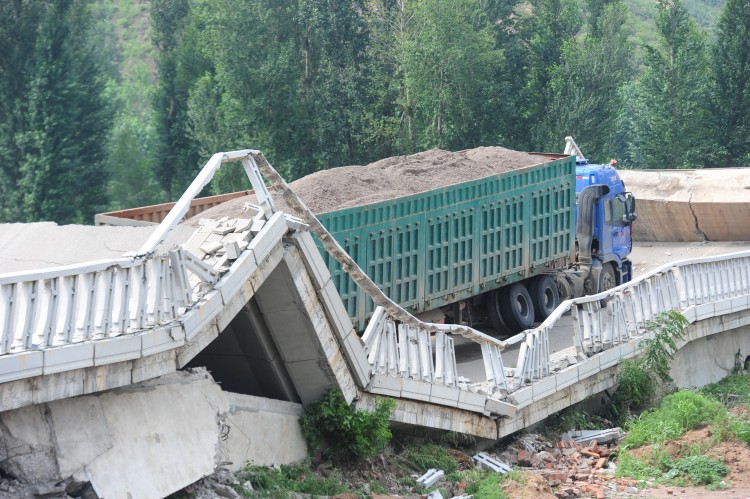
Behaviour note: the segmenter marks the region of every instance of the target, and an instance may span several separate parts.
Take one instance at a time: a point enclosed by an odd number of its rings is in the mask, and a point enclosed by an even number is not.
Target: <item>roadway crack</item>
[[[693,182],[691,177],[690,182],[690,187],[689,191],[690,195],[688,202],[689,207],[694,220],[695,228],[696,232],[702,236],[704,242],[710,241],[709,237],[701,230],[698,219],[692,204],[693,190]]]

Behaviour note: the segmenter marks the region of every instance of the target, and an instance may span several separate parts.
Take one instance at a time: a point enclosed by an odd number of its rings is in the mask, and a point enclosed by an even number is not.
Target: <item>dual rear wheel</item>
[[[530,280],[514,283],[494,291],[489,296],[487,305],[489,319],[494,329],[499,332],[504,332],[508,331],[514,334],[533,327],[534,321],[544,321],[560,303],[559,291],[553,279],[548,275],[540,275]]]

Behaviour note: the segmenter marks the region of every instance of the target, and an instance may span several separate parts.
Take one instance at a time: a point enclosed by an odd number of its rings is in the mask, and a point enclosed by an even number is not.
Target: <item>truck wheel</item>
[[[616,278],[614,269],[612,265],[608,263],[605,263],[602,268],[599,281],[599,288],[598,292],[603,292],[613,288],[617,286]]]
[[[535,319],[540,322],[546,320],[557,307],[560,303],[560,293],[554,280],[550,275],[544,274],[538,276],[532,280],[529,287],[529,291],[534,307]]]
[[[498,289],[491,292],[488,297],[486,304],[487,314],[493,329],[498,335],[502,335],[507,334],[508,328],[503,318],[500,306],[501,296],[501,290]]]
[[[515,334],[532,327],[534,323],[534,306],[530,294],[523,284],[518,282],[501,289],[500,304],[502,315],[509,330]]]

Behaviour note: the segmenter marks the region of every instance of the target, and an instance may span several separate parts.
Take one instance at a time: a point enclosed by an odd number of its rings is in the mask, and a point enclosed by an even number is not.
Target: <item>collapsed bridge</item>
[[[263,182],[262,157],[255,150],[215,154],[170,213],[135,253],[115,259],[0,275],[0,416],[4,453],[0,457],[3,468],[31,480],[74,478],[92,483],[101,496],[151,497],[168,494],[211,472],[222,461],[287,462],[302,457],[294,424],[302,406],[318,399],[330,385],[361,407],[371,407],[379,395],[397,400],[393,423],[466,433],[493,440],[538,422],[549,415],[613,386],[618,361],[637,355],[649,321],[666,310],[679,310],[692,323],[675,366],[688,386],[718,379],[737,352],[750,352],[750,252],[670,263],[603,294],[563,302],[543,324],[503,341],[467,327],[411,321],[385,300],[373,313],[360,339],[310,232],[310,222],[276,210]],[[188,209],[190,202],[224,163],[242,162],[260,199],[244,219],[209,220],[174,247],[164,245]],[[471,373],[455,352],[470,343],[481,354],[481,371]],[[555,351],[549,344],[557,336],[572,338],[572,347]],[[126,478],[136,472],[140,482],[119,482],[110,475],[115,466]]]

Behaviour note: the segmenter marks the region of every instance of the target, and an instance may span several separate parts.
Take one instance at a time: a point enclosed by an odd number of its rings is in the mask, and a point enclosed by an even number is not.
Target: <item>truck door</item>
[[[605,222],[605,226],[602,232],[603,236],[606,240],[600,244],[600,251],[603,257],[608,254],[612,254],[617,255],[618,259],[623,259],[630,253],[631,247],[631,230],[627,207],[627,199],[625,195],[621,194],[615,194],[604,200]]]

